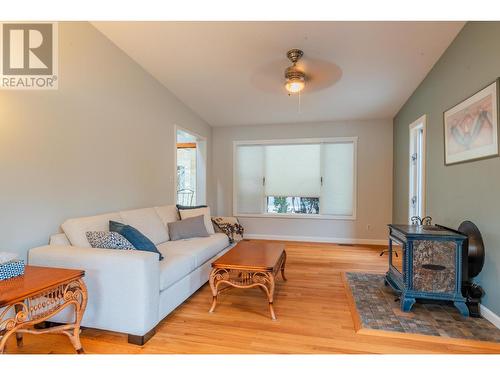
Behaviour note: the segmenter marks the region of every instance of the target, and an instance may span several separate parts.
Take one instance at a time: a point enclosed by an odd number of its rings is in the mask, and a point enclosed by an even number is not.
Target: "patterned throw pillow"
[[[86,236],[89,242],[93,248],[113,249],[130,250],[135,250],[135,247],[124,237],[120,234],[116,232],[98,231],[87,231]]]
[[[221,232],[227,235],[230,243],[238,242],[242,240],[243,238],[244,229],[242,225],[241,225],[236,217],[212,217],[212,221],[214,225],[216,232]]]

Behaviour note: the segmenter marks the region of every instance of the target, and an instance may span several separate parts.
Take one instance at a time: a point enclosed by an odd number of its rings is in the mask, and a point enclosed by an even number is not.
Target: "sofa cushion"
[[[206,207],[190,208],[179,208],[179,214],[181,219],[185,219],[201,215],[204,215],[204,219],[206,228],[209,234],[214,234],[215,232],[213,224],[211,220],[211,215],[209,207],[205,206]]]
[[[194,259],[195,263],[195,267],[198,267],[213,257],[229,245],[228,237],[220,232],[206,237],[192,238],[190,239],[174,241],[169,241],[158,245],[159,251],[167,258],[172,254],[184,254],[182,255],[190,254]]]
[[[64,232],[73,246],[91,248],[91,246],[87,239],[86,234],[87,231],[108,231],[109,227],[109,221],[120,221],[122,219],[119,213],[110,213],[95,216],[67,219],[61,226]]]
[[[158,250],[153,242],[137,229],[132,226],[118,222],[110,221],[109,224],[109,231],[116,232],[120,234],[128,240],[137,250],[153,252],[158,254],[160,261],[163,260],[163,256]]]
[[[71,244],[68,238],[65,233],[58,233],[50,236],[49,243],[51,245],[71,246]]]
[[[168,223],[177,221],[180,219],[178,211],[175,205],[164,205],[166,206],[161,206],[153,207],[160,218],[165,228],[169,227],[168,226]],[[167,236],[168,234],[168,228],[167,230]]]
[[[168,233],[159,216],[154,208],[145,208],[139,209],[125,211],[121,211],[120,214],[123,222],[137,229],[152,241],[155,245],[163,242],[168,241]]]
[[[191,272],[196,268],[195,263],[195,258],[191,255],[187,253],[186,254],[180,253],[172,253],[167,250],[164,254],[164,260],[160,264],[160,291],[166,289],[175,283],[183,278]]]

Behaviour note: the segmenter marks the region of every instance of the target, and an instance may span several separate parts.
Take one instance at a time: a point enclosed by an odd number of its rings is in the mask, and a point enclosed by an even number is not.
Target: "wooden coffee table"
[[[61,333],[68,336],[77,353],[84,353],[80,340],[80,325],[87,303],[87,289],[82,279],[85,273],[81,270],[55,268],[32,266],[26,266],[24,275],[0,281],[0,355],[4,352],[6,342],[11,335],[16,334],[18,346],[22,346],[22,333],[36,334],[51,333]],[[34,325],[46,321],[64,309],[73,306],[75,317],[74,322],[43,329],[35,329]]]
[[[211,314],[215,309],[219,293],[228,288],[239,288],[246,289],[256,287],[261,288],[266,294],[268,298],[270,314],[272,319],[276,321],[276,317],[273,306],[273,300],[275,288],[275,279],[278,272],[281,272],[282,278],[286,281],[285,273],[286,255],[284,244],[278,243],[271,243],[252,241],[242,241],[211,264],[213,269],[210,275],[209,281],[213,297],[212,305],[209,311]]]

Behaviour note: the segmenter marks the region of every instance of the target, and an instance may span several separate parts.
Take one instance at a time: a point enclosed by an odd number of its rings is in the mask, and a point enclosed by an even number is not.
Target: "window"
[[[185,143],[177,145],[177,203],[184,205],[193,205],[196,200],[196,143]]]
[[[206,148],[204,139],[179,128],[177,128],[176,133],[176,203],[183,205],[205,204],[205,160]]]
[[[356,161],[357,138],[353,138],[338,138],[267,141],[235,142],[234,153],[234,214],[240,216],[266,215],[271,216],[310,217],[355,219]]]

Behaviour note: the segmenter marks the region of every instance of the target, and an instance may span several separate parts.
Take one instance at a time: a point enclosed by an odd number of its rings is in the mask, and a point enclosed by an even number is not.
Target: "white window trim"
[[[424,114],[416,120],[409,125],[409,154],[408,187],[408,220],[411,225],[411,211],[410,204],[412,197],[412,192],[411,157],[412,153],[416,151],[413,150],[412,137],[412,133],[415,129],[422,128],[422,136],[423,140],[422,147],[422,182],[422,206],[423,216],[427,215],[426,214],[426,115]]]
[[[237,141],[233,141],[233,216],[240,217],[270,218],[287,219],[291,218],[296,219],[308,219],[331,220],[357,220],[357,149],[358,137],[331,137],[329,138],[311,138],[289,139],[259,140]],[[243,214],[237,212],[238,192],[237,180],[236,153],[237,146],[248,145],[268,145],[291,144],[329,143],[342,143],[344,142],[352,142],[354,146],[353,196],[353,215],[347,215],[309,214],[279,214],[277,213]]]

